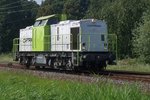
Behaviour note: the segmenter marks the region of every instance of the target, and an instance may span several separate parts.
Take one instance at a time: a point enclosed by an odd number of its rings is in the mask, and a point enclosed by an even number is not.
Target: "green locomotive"
[[[53,68],[58,69],[63,69],[72,70],[76,69],[89,70],[100,70],[105,68],[107,64],[113,64],[116,58],[116,56],[112,53],[114,52],[109,51],[108,44],[108,42],[107,25],[105,21],[93,19],[73,20],[67,20],[65,15],[61,15],[55,14],[53,15],[37,18],[34,25],[20,30],[20,36],[18,39],[14,39],[13,48],[14,60],[19,60],[20,64],[26,65],[26,67],[32,66],[36,66],[36,68],[41,66]]]

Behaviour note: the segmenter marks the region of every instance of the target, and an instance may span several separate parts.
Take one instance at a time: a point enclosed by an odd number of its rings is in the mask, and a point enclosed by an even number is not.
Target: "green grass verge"
[[[0,54],[0,63],[3,63],[8,62],[6,63],[10,62],[13,62],[12,54],[10,53],[6,53],[8,54]]]
[[[0,71],[0,100],[149,100],[150,98],[150,96],[143,93],[138,89],[137,85],[129,85],[127,84],[122,86],[117,86],[112,83],[105,82],[93,83],[82,83],[70,81],[60,80],[50,80],[41,78],[34,76],[16,72],[4,71]]]
[[[150,65],[148,64],[146,64],[139,62],[135,59],[125,59],[120,61],[119,62],[118,60],[117,65],[111,66],[107,66],[107,69],[112,70],[118,70],[133,71],[146,72],[150,72]]]

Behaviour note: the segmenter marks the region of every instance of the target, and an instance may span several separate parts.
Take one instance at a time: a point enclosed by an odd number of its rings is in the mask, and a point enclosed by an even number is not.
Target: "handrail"
[[[18,51],[20,50],[18,49],[19,43],[19,38],[15,38],[14,40],[13,38],[13,53],[17,52]]]
[[[117,42],[118,38],[116,34],[108,34],[108,45],[109,51],[110,51],[114,52],[116,56],[116,61],[118,58],[118,46]],[[110,45],[112,46],[109,46]]]
[[[13,38],[13,47],[12,51],[13,59],[16,60],[17,53],[19,50],[18,46],[19,48],[19,38],[15,38],[14,40]]]

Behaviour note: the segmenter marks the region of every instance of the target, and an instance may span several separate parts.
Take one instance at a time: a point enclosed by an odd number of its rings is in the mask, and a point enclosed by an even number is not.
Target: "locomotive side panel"
[[[108,50],[108,48],[107,43],[108,45],[107,36],[107,26],[105,22],[104,21],[96,20],[93,23],[93,19],[84,19],[86,20],[73,21],[75,20],[69,21],[71,20],[60,22],[59,24],[51,25],[51,42],[52,47],[51,50],[54,51],[81,51],[98,52],[107,52]]]
[[[32,51],[32,26],[30,26],[24,29],[20,29],[20,33],[19,36],[20,34],[19,38],[20,42],[19,40],[19,51]]]
[[[35,51],[49,51],[50,49],[50,27],[48,26],[37,26],[39,27],[35,27],[34,26],[33,31],[32,42],[33,40],[32,46],[32,50]]]
[[[71,42],[70,41],[71,37],[70,32],[70,22],[68,21],[64,21],[59,24],[51,25],[51,51],[70,51],[70,46]]]

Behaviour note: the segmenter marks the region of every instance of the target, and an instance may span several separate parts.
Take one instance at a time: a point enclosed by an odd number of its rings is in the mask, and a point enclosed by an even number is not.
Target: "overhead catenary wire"
[[[11,21],[4,23],[7,24],[18,22],[26,20],[30,20],[34,18],[22,18],[22,19]]]
[[[30,4],[23,4],[18,6],[8,7],[6,8],[6,11],[3,11],[4,10],[0,11],[0,16],[1,14],[11,14],[12,13],[26,12],[26,11],[30,11],[30,10],[38,9],[39,7],[36,7],[36,8],[30,8],[30,9],[26,9],[26,10],[14,10],[14,11],[7,11],[7,10],[9,10],[10,8],[15,8],[20,6],[25,7],[25,6],[28,6],[31,5],[31,3]],[[7,4],[7,6],[10,5],[20,2],[20,1],[14,2],[15,3]],[[2,9],[4,9],[4,6],[3,7],[0,7],[0,10]],[[42,9],[43,7],[41,7]],[[6,5],[5,5],[6,6]]]
[[[37,8],[34,8],[30,9],[22,10],[14,11],[2,12],[0,12],[0,14],[9,14],[16,13],[29,11],[35,9],[39,9]]]
[[[0,10],[6,10],[19,7],[22,6],[24,7],[27,6],[31,5],[31,3],[27,3],[29,4],[18,5],[18,6],[6,7],[0,7]]]
[[[24,0],[21,0],[11,3],[1,6],[1,7],[5,7],[16,4]]]

